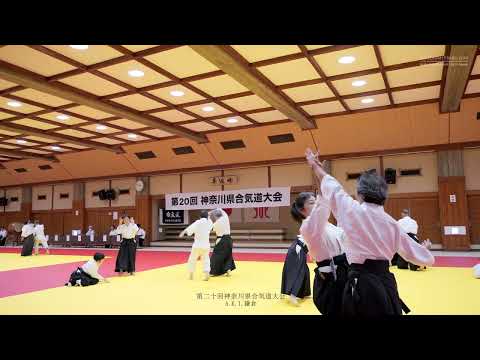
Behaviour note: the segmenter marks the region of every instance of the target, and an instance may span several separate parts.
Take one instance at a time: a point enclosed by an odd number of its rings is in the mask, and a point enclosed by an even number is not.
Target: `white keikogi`
[[[42,224],[38,224],[34,226],[34,234],[36,243],[41,243],[44,248],[48,248],[48,245],[46,237],[44,233],[44,225]]]
[[[407,233],[411,233],[415,235],[417,235],[418,230],[418,226],[417,222],[410,217],[406,216],[397,221],[399,222],[398,223],[403,230]]]
[[[99,267],[97,262],[93,259],[90,259],[81,267],[84,272],[88,274],[92,277],[98,279],[99,281],[103,281],[105,279],[98,272]]]
[[[206,278],[210,272],[210,259],[209,257],[210,243],[209,239],[210,233],[213,227],[213,222],[208,218],[200,218],[193,223],[185,229],[182,233],[186,233],[190,236],[194,233],[194,240],[191,252],[188,261],[188,269],[190,273],[192,279],[195,269],[195,265],[199,256],[202,260],[203,268]]]
[[[35,233],[34,224],[30,223],[28,224],[23,225],[21,235],[22,238],[25,238]]]
[[[115,232],[117,234],[122,236],[122,239],[134,239],[138,231],[138,227],[136,224],[130,223],[128,224],[122,224],[118,226]]]

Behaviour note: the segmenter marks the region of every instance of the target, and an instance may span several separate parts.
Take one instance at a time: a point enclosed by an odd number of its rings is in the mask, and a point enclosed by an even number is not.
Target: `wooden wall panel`
[[[466,190],[480,190],[480,166],[479,168],[480,160],[480,147],[475,149],[465,149],[463,158],[464,162],[464,172],[466,179]]]
[[[440,221],[444,248],[447,250],[470,250],[470,239],[468,231],[466,235],[444,235],[444,226],[466,226],[468,230],[468,214],[465,184],[465,176],[451,176],[447,177],[439,177],[439,194],[440,216]],[[454,194],[456,197],[456,203],[450,203],[449,196]]]
[[[480,194],[476,195],[467,195],[468,207],[469,216],[470,230],[471,244],[480,244]]]
[[[113,219],[113,212],[117,211],[119,216],[126,214],[130,216],[136,216],[136,212],[135,208],[117,208],[113,209],[111,208],[109,209],[87,209],[86,213],[86,217],[85,226],[83,230],[85,232],[89,225],[93,226],[94,229],[97,235],[100,235],[109,232],[112,225],[118,226],[118,221]]]
[[[141,224],[146,233],[146,244],[149,244],[152,238],[152,198],[148,195],[137,195],[136,200],[136,214],[135,219],[137,224]]]
[[[284,165],[276,166],[271,166],[271,187],[284,186],[309,186],[313,185],[313,174],[311,168],[305,163],[301,164]]]
[[[400,219],[401,211],[406,208],[410,210],[412,218],[417,221],[419,228],[418,237],[423,240],[429,238],[434,243],[441,244],[442,240],[440,225],[440,213],[438,197],[438,193],[412,193],[408,194],[397,194],[390,196],[385,205],[385,211],[391,215],[396,220]]]
[[[40,223],[44,225],[45,229],[45,234],[53,235],[57,234],[60,235],[64,234],[64,222],[65,212],[33,212],[32,215],[33,220],[39,220]]]

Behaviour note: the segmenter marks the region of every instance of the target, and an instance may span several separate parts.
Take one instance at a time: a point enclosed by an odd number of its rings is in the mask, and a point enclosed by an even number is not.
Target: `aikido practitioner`
[[[326,200],[320,195],[318,195],[314,204],[307,207],[304,214],[307,218],[301,223],[300,232],[309,249],[309,255],[316,262],[317,266],[314,270],[315,274],[313,288],[313,302],[322,315],[333,316],[341,316],[342,312],[343,293],[347,279],[348,269],[349,265],[344,250],[344,244],[346,236],[344,232],[341,228],[331,224],[328,220],[330,216],[330,209]]]
[[[292,305],[299,306],[298,299],[302,299],[311,295],[310,280],[310,274],[307,262],[308,247],[301,235],[297,235],[297,239],[293,241],[288,250],[285,260],[282,273],[281,289],[281,293],[285,295],[289,295],[289,300]],[[291,207],[291,215],[295,221],[301,224],[309,213],[315,202],[314,194],[309,192],[303,192],[296,198]]]
[[[480,279],[480,263],[476,265],[473,268],[473,274],[475,278]]]
[[[23,245],[21,253],[21,256],[31,256],[33,251],[34,243],[34,224],[29,220],[27,220],[23,226],[22,228],[21,237],[23,241]]]
[[[137,233],[137,235],[139,243],[139,247],[143,247],[144,245],[145,238],[146,234],[145,230],[142,228],[140,224],[137,224],[137,225],[139,229]]]
[[[1,227],[0,230],[0,246],[5,246],[6,241],[8,234],[7,230],[3,227]]]
[[[135,274],[136,250],[137,247],[135,237],[138,231],[138,227],[135,223],[133,217],[131,218],[127,215],[120,219],[120,223],[115,232],[122,237],[119,251],[117,255],[115,270],[119,275],[123,275],[124,272],[128,272],[131,276]]]
[[[236,266],[233,257],[233,241],[230,234],[231,234],[230,224],[228,214],[223,210],[218,208],[209,212],[213,222],[213,229],[216,234],[216,241],[210,260],[211,266],[210,275],[215,276],[226,274],[226,276],[230,276],[232,271],[236,269]]]
[[[200,257],[202,261],[202,266],[204,274],[203,280],[208,281],[211,267],[210,266],[210,257],[209,259],[210,244],[209,239],[210,233],[213,227],[213,223],[210,218],[207,211],[204,210],[200,212],[200,218],[190,225],[180,233],[179,238],[184,237],[185,233],[189,236],[194,235],[194,240],[188,260],[189,279],[193,280],[197,259]]]
[[[389,272],[389,263],[393,256],[397,252],[408,261],[421,266],[434,264],[434,257],[427,248],[416,242],[405,233],[394,219],[385,212],[383,205],[387,198],[387,185],[384,179],[373,171],[364,172],[357,180],[357,196],[359,200],[355,200],[347,193],[336,179],[326,173],[323,167],[311,150],[307,148],[306,155],[307,161],[312,168],[321,185],[321,192],[337,220],[339,226],[345,231],[346,237],[344,244],[345,251],[349,265],[348,278],[343,295],[342,316],[369,317],[392,315],[401,315],[403,309],[407,314],[410,310],[400,299],[395,278],[393,274]]]
[[[44,232],[44,225],[40,224],[38,220],[35,220],[34,225],[34,237],[35,255],[39,255],[39,244],[41,243],[43,248],[45,249],[47,254],[50,254],[49,249],[48,242]]]
[[[418,225],[416,221],[409,216],[410,214],[408,209],[403,209],[401,215],[402,216],[398,223],[403,230],[414,240],[418,243],[420,242],[417,236],[418,229]],[[415,271],[419,269],[420,267],[414,264],[408,262],[399,255],[395,254],[394,258],[392,260],[392,264],[397,266],[400,269],[406,269],[410,268],[410,270]]]
[[[105,255],[102,253],[95,253],[93,258],[89,259],[85,264],[75,270],[71,275],[69,281],[64,286],[89,286],[98,284],[99,281],[110,282],[98,273],[98,271],[105,259]]]

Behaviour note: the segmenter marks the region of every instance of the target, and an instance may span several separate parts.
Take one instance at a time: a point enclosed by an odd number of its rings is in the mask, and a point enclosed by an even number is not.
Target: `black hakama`
[[[80,281],[80,285],[83,286],[87,286],[96,285],[99,281],[98,279],[94,278],[83,270],[81,267],[80,267],[71,274],[69,281],[66,285],[69,283],[73,286],[77,285],[77,281]]]
[[[23,245],[22,249],[21,256],[31,256],[33,251],[34,243],[34,235],[32,234],[23,239]]]
[[[341,316],[342,312],[343,293],[346,285],[349,266],[345,254],[341,254],[331,259],[327,259],[317,263],[317,267],[314,271],[315,275],[313,287],[313,302],[322,315],[333,316]],[[319,267],[329,266],[333,267],[332,272],[320,272]],[[331,265],[336,264],[336,269]]]
[[[300,299],[311,295],[310,282],[310,275],[307,260],[308,247],[298,239],[292,243],[288,250],[285,260],[282,274],[281,293],[287,295],[293,295]],[[296,248],[297,244],[301,247],[300,251],[297,255]]]
[[[218,242],[214,247],[210,260],[211,268],[210,275],[215,276],[223,275],[229,271],[235,270],[236,268],[232,253],[233,249],[233,242],[231,236],[226,234],[222,236]]]
[[[396,265],[400,269],[406,269],[410,268],[410,270],[415,271],[421,268],[417,265],[408,262],[404,259],[398,254],[394,254],[397,256],[396,260],[396,264],[393,264],[395,257],[392,260],[392,265]],[[420,242],[416,235],[412,233],[408,233],[409,236],[418,243],[420,243]]]
[[[116,261],[115,272],[126,272],[131,273],[135,272],[136,248],[136,243],[134,239],[123,239],[120,245],[119,251],[117,255]]]
[[[411,312],[399,297],[397,285],[394,275],[389,270],[389,261],[385,260],[375,260],[367,259],[364,264],[351,264],[349,269],[347,282],[344,290],[343,297],[342,315],[348,317],[353,317],[368,318],[392,315],[402,315],[402,310],[406,313]]]

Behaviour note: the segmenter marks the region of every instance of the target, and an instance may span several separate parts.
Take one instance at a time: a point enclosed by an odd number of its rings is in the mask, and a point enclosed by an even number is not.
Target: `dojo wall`
[[[476,248],[480,248],[480,148],[475,149],[466,149],[464,152],[464,166],[467,195],[467,204],[470,229],[470,236],[471,242]]]
[[[59,184],[54,186],[53,203],[53,209],[72,209],[73,207],[74,188],[74,184]],[[61,194],[66,194],[69,196],[66,198],[61,198]]]
[[[32,188],[32,211],[47,210],[52,210],[53,204],[53,186],[37,186]]]
[[[105,189],[109,189],[109,180],[100,180],[102,181],[97,181],[85,183],[85,208],[104,208],[109,206],[109,200],[100,200],[98,196],[94,196],[93,193]]]
[[[380,173],[380,161],[378,157],[364,157],[366,158],[346,159],[336,160],[332,161],[331,170],[332,176],[336,178],[342,185],[347,193],[353,196],[356,192],[356,179],[347,180],[347,173],[359,173],[371,169],[375,169]]]

